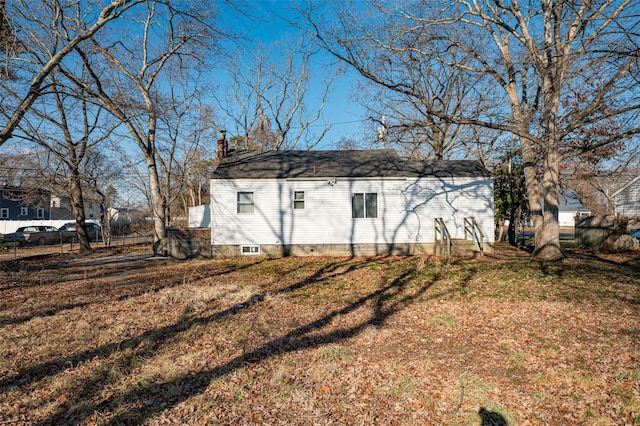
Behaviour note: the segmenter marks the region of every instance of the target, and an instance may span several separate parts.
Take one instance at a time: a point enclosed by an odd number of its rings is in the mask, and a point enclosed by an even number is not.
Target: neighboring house
[[[633,217],[640,217],[640,175],[631,180],[612,195],[614,202],[615,214],[620,216]]]
[[[465,218],[474,218],[485,236],[485,242],[492,247],[494,222],[493,180],[489,172],[476,161],[423,161],[402,159],[392,150],[364,150],[360,151],[289,151],[239,152],[222,158],[211,178],[211,235],[214,257],[230,257],[242,254],[289,255],[362,255],[435,253],[435,235],[434,219],[442,217],[453,238],[463,238]]]
[[[70,197],[61,197],[52,193],[50,203],[51,213],[52,219],[62,219],[75,220],[75,216],[72,211]],[[85,197],[84,204],[85,216],[86,220],[96,220],[100,218],[100,207],[98,203],[92,202]]]
[[[577,192],[573,189],[567,189],[560,192],[558,196],[559,218],[559,225],[562,227],[574,227],[576,222],[576,217],[585,217],[590,216],[590,212],[583,204]]]
[[[46,220],[50,219],[50,212],[48,208],[48,197],[51,195],[45,191],[29,191],[17,187],[5,186],[0,189],[0,220],[19,220],[23,221],[30,220]]]
[[[588,217],[591,213],[583,204],[577,192],[573,189],[566,189],[564,190],[559,190],[558,197],[558,219],[560,227],[575,227],[576,221],[576,217]],[[541,204],[544,208],[544,199],[540,197]]]
[[[108,209],[109,221],[117,223],[126,223],[139,222],[145,220],[144,213],[138,209],[123,207],[111,207]]]

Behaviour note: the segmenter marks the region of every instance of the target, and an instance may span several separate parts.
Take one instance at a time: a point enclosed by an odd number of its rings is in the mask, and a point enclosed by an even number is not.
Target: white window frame
[[[305,210],[306,206],[305,199],[305,191],[294,191],[293,194],[293,209],[296,210]],[[299,196],[300,194],[301,198]]]
[[[240,254],[245,256],[249,255],[260,255],[260,246],[258,245],[242,245],[240,248]]]
[[[237,214],[253,214],[255,211],[255,193],[252,191],[237,191],[236,206],[237,206],[236,211]],[[241,200],[241,194],[251,194],[251,202]],[[241,211],[241,206],[243,207],[247,206],[251,206],[251,211]]]
[[[37,218],[40,219],[44,219],[45,217],[45,209],[43,208],[38,208],[37,211]]]
[[[361,219],[365,218],[372,219],[378,218],[378,193],[374,192],[364,193],[366,192],[360,192],[358,193],[352,193],[351,201],[352,215],[352,219]],[[360,209],[356,210],[356,198],[361,197],[362,209],[362,215],[358,215]],[[371,211],[372,197],[374,197],[375,211]]]
[[[9,209],[7,208],[0,208],[0,219],[8,219],[9,217]]]
[[[20,216],[27,216],[28,214],[28,207],[26,206],[21,206],[20,209]]]

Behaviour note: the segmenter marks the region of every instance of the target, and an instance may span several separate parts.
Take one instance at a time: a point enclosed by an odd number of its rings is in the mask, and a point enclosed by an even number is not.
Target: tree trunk
[[[516,246],[517,245],[516,236],[516,215],[514,209],[510,209],[508,232],[507,230],[509,244],[512,246]]]
[[[76,220],[77,226],[77,234],[80,246],[80,253],[87,253],[92,251],[89,240],[85,224],[86,219],[84,209],[84,205],[80,175],[75,170],[71,175],[71,185],[70,198],[72,210]]]
[[[550,147],[546,152],[544,165],[542,187],[543,185],[544,199],[543,227],[539,238],[536,233],[536,247],[534,253],[534,257],[539,260],[548,261],[561,260],[564,256],[560,247],[559,232],[558,188],[559,162],[559,157],[556,140],[549,142]]]
[[[498,226],[499,229],[497,239],[498,242],[502,242],[504,238],[504,221],[499,221]]]
[[[157,166],[153,154],[146,155],[146,159],[149,175],[149,180],[154,221],[154,248],[155,254],[162,254],[166,255],[166,253],[158,253],[159,242],[166,238],[166,221],[167,223],[165,200],[162,195],[159,178],[157,170]]]
[[[521,139],[521,150],[523,162],[523,169],[531,219],[534,230],[534,245],[539,248],[542,231],[544,225],[543,220],[542,205],[540,199],[539,187],[536,168],[535,154],[531,146],[531,142],[527,140]]]

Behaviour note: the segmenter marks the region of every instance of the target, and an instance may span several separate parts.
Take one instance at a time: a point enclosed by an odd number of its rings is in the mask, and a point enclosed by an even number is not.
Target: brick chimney
[[[228,146],[226,138],[226,130],[220,130],[221,137],[217,140],[217,146],[218,162],[222,161],[226,156],[228,152]]]

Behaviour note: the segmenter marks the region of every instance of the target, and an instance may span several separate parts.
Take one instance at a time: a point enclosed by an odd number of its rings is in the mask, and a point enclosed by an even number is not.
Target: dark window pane
[[[352,217],[355,218],[363,218],[364,216],[364,194],[360,193],[356,194],[352,194]]]
[[[366,196],[366,217],[371,218],[377,218],[377,193],[367,193]]]

